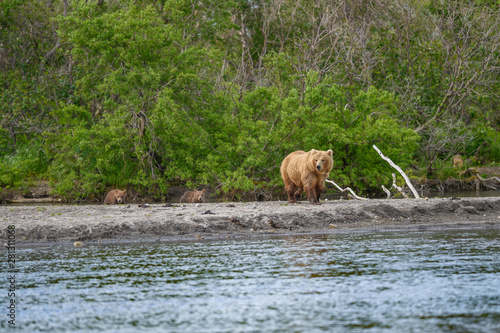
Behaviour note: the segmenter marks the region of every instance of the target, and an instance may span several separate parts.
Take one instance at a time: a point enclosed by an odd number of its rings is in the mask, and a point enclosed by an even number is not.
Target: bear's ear
[[[204,188],[201,192],[205,193],[205,189]]]
[[[327,151],[327,153],[331,158],[333,154],[333,152],[331,149]]]
[[[125,191],[124,189],[123,194],[126,195],[127,191],[126,189]]]
[[[317,152],[315,151],[317,150],[313,149],[309,152],[313,154]]]

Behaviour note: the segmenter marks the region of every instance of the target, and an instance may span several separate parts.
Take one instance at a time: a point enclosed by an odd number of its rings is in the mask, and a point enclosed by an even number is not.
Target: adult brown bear
[[[298,151],[289,154],[283,161],[280,169],[282,178],[284,182],[285,188],[288,194],[288,201],[295,204],[304,190],[310,204],[321,204],[319,201],[320,195],[324,188],[324,184],[333,166],[333,150],[324,151],[312,150],[308,152]]]

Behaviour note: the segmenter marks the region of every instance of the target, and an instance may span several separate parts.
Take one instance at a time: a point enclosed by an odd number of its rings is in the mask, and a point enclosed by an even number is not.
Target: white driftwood
[[[383,155],[383,154],[374,144],[373,147],[378,153],[381,157],[381,158],[385,160],[402,175],[406,182],[408,186],[411,190],[416,199],[420,199],[420,196],[410,181],[408,177],[400,167],[398,166],[387,157]]]
[[[404,192],[403,188],[397,185],[396,180],[396,174],[394,173],[392,173],[393,181],[392,187],[393,187],[401,193],[404,198],[408,198],[408,195]]]
[[[384,191],[387,195],[387,199],[390,199],[391,198],[391,194],[389,190],[383,185],[381,186]]]
[[[476,178],[482,182],[486,181],[495,180],[499,182],[500,184],[500,178],[494,176],[494,177],[487,178],[485,179],[480,176],[479,173],[476,173]],[[497,188],[492,186],[488,186],[485,184],[483,184],[485,187],[490,188],[494,190],[498,189]]]
[[[487,179],[482,178],[479,174],[476,174],[476,176],[479,180],[484,181],[496,180],[497,181],[500,183],[500,178],[493,176],[495,177],[485,178]]]
[[[343,189],[334,182],[330,180],[325,180],[328,182],[332,184],[338,188],[341,192],[349,191],[351,193],[352,197],[358,200],[369,200],[369,199],[357,196],[352,189],[348,187],[344,189]]]

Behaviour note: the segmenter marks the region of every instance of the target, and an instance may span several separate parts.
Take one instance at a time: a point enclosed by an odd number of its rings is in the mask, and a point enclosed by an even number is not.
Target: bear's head
[[[201,190],[203,191],[199,191],[195,190],[194,197],[194,202],[196,202],[203,203],[205,198],[205,189]]]
[[[115,199],[118,204],[125,203],[126,199],[126,194],[127,190],[122,191],[117,189],[115,192]]]
[[[322,174],[328,174],[331,170],[333,167],[333,160],[332,158],[333,152],[332,150],[324,151],[320,151],[312,149],[309,153],[310,153],[310,159],[309,159],[313,165],[313,168],[318,172]]]

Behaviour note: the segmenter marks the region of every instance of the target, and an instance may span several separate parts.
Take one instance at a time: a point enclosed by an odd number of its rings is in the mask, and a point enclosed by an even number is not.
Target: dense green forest
[[[211,187],[217,193],[244,193],[258,189],[279,191],[283,188],[278,166],[292,150],[334,150],[334,167],[329,178],[365,193],[381,192],[380,186],[392,184],[391,169],[372,147],[373,143],[413,178],[444,178],[457,175],[450,158],[459,152],[470,165],[500,164],[500,78],[500,0],[201,0],[0,0],[0,185],[3,189],[19,188],[40,180],[49,181],[54,193],[72,201],[102,195],[111,188],[127,188],[139,194],[161,198],[170,186]]]

